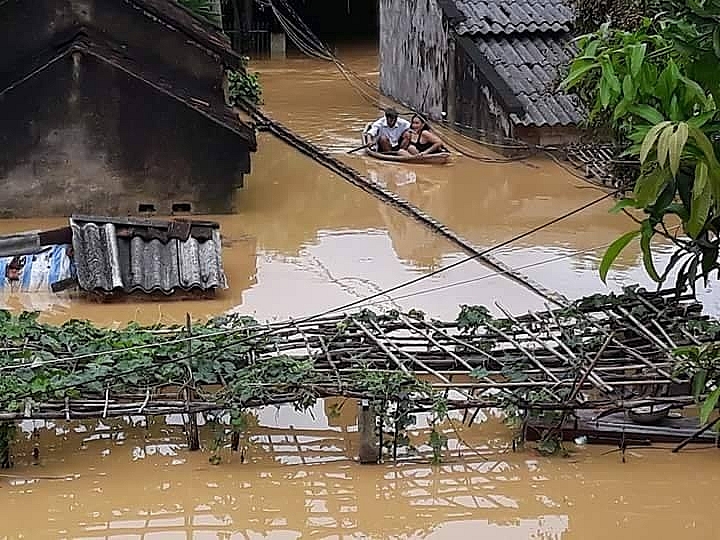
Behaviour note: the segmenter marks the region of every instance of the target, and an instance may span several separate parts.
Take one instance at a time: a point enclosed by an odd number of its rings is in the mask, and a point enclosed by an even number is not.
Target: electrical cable
[[[382,96],[377,88],[345,65],[319,40],[291,6],[284,0],[268,0],[262,4],[270,7],[280,24],[291,39],[301,51],[309,56],[333,62],[350,85],[357,91],[371,104],[382,109],[385,106],[381,99],[374,98],[353,83],[350,77],[353,77],[375,92]],[[473,138],[440,124],[434,124],[435,128],[443,134],[449,146],[465,157],[489,163],[507,163],[527,159],[528,154],[508,157],[491,157],[479,155],[469,150],[452,138],[456,135],[476,143],[493,148],[516,150],[524,150],[528,152],[548,149],[539,145],[529,145],[521,141],[513,141],[513,144],[499,144]],[[280,3],[296,19],[297,25],[289,20],[277,7],[275,3]],[[420,113],[406,106],[406,114],[412,113],[417,115],[426,123],[433,124],[430,120]]]
[[[409,286],[476,259],[531,235],[541,230],[581,212],[603,201],[615,193],[608,193],[549,221],[510,238],[474,255],[462,259],[432,272],[404,282],[380,292],[371,295],[297,320],[292,319],[288,320],[285,329],[290,329],[295,325],[313,321],[324,317],[333,313],[351,308]],[[99,382],[132,374],[148,368],[142,366],[116,373],[111,373],[77,383],[42,391],[32,391],[9,398],[3,397],[1,403],[5,404],[11,401],[16,401],[31,398],[36,395],[62,391],[75,388],[80,384],[87,384],[93,382]],[[241,339],[225,343],[215,348],[212,352],[217,353],[232,347],[269,336],[284,327],[281,327],[254,335],[250,335]],[[157,361],[154,365],[159,366],[186,361],[192,358],[192,354]],[[232,329],[235,333],[250,331],[253,327],[249,326],[238,329]],[[266,329],[268,325],[255,325]]]

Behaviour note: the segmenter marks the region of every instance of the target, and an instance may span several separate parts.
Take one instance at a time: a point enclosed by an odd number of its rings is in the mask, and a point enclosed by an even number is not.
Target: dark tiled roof
[[[578,124],[584,117],[583,110],[577,98],[556,90],[557,85],[558,68],[568,63],[574,55],[573,50],[569,42],[569,35],[559,36],[541,34],[517,37],[500,37],[478,36],[474,38],[475,43],[522,104],[525,113],[519,115],[511,114],[511,120],[517,124],[528,126],[566,126]]]
[[[461,35],[468,34],[472,35],[481,34],[508,34],[531,32],[566,32],[570,31],[574,15],[568,5],[568,0],[455,0],[455,4],[461,13],[466,17],[465,21],[458,24],[456,31]]]
[[[242,55],[233,50],[228,37],[219,28],[209,21],[197,15],[174,0],[123,0],[138,7],[144,12],[160,19],[164,22],[178,29],[194,40],[216,53],[233,67],[242,66]]]
[[[185,235],[167,234],[172,227],[172,222],[125,219],[73,217],[70,222],[73,234],[74,257],[79,285],[83,290],[107,293],[116,291],[172,294],[179,290],[188,291],[193,289],[208,290],[227,287],[222,261],[220,232],[217,224],[188,229]]]
[[[98,33],[86,29],[71,38],[63,47],[46,50],[31,62],[22,64],[17,72],[0,74],[0,96],[21,84],[62,58],[77,51],[85,53],[119,70],[193,109],[215,123],[235,133],[246,141],[251,152],[257,150],[257,141],[254,127],[244,122],[225,104],[223,91],[200,85],[167,66],[151,62],[144,58],[141,52],[107,41]]]
[[[568,64],[574,55],[571,44],[573,15],[569,0],[454,0],[456,8],[464,15],[465,19],[456,23],[455,28],[458,35],[471,39],[498,75],[522,105],[524,113],[510,114],[511,120],[516,124],[527,126],[567,126],[576,125],[584,118],[584,112],[578,100],[573,96],[557,91],[559,69]]]

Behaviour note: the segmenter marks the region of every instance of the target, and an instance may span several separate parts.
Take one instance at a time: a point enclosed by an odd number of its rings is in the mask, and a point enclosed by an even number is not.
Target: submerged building
[[[150,212],[167,215],[175,212],[222,213],[233,211],[233,195],[251,169],[251,153],[256,151],[255,130],[227,106],[224,91],[226,69],[243,70],[243,58],[233,50],[227,37],[218,28],[188,11],[173,0],[7,0],[0,3],[0,35],[5,36],[0,55],[0,217],[67,216],[74,213],[120,215]]]
[[[573,16],[568,0],[548,0],[541,2],[526,0],[379,0],[380,20],[380,85],[382,92],[438,120],[443,117],[469,131],[498,140],[513,138],[533,144],[559,144],[576,140],[579,125],[583,118],[583,110],[577,98],[557,90],[561,69],[575,56],[571,45]]]

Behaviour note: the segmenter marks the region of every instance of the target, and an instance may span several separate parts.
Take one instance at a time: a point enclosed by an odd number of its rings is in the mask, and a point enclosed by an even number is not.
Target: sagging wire
[[[374,97],[353,82],[352,77],[382,97],[377,87],[363,78],[345,65],[317,38],[286,0],[258,0],[262,5],[270,8],[285,32],[305,55],[334,63],[347,82],[370,104],[381,109],[385,107],[387,102]],[[449,128],[442,123],[434,123],[421,113],[403,104],[406,109],[405,114],[417,114],[422,120],[435,128],[438,132],[442,133],[449,146],[465,157],[489,163],[506,163],[524,160],[531,156],[534,152],[547,150],[551,147],[531,145],[516,140],[511,144],[492,143],[471,137],[459,131]],[[456,135],[475,143],[492,148],[518,151],[523,150],[522,154],[505,157],[492,157],[479,155],[457,141]],[[292,21],[281,12],[276,3],[280,3],[297,22]]]
[[[391,293],[435,276],[466,263],[472,261],[527,237],[602,202],[614,194],[608,193],[535,227],[492,246],[481,252],[467,257],[429,273],[422,275],[366,297],[299,319],[290,319],[275,324],[273,328],[260,333],[246,336],[236,340],[229,340],[225,343],[216,347],[212,352],[217,353],[235,346],[247,343],[252,340],[259,340],[281,331],[296,328],[297,325],[315,321],[334,313],[352,308],[382,297],[387,296]],[[103,382],[133,374],[146,368],[144,365],[119,372],[106,374],[86,380],[81,383],[76,382],[48,390],[52,393],[75,388],[80,384],[87,384],[95,382]],[[18,396],[0,397],[0,404],[5,405],[11,401],[21,401],[47,392],[47,389],[43,391],[38,390],[26,392]],[[186,361],[192,357],[194,353],[173,358],[156,359],[154,366],[162,366]],[[226,331],[227,335],[258,329],[268,329],[268,324],[256,324]],[[106,354],[113,354],[111,350],[89,354],[95,356]],[[60,359],[53,359],[59,361],[67,361],[68,357]],[[156,344],[162,346],[165,342]]]

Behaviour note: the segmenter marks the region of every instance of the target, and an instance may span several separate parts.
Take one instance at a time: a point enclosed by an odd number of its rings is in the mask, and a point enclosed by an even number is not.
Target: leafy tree
[[[619,142],[626,147],[625,155],[639,160],[640,171],[631,197],[622,199],[612,211],[626,211],[640,226],[618,238],[607,250],[599,269],[603,282],[616,257],[630,242],[639,237],[646,271],[656,282],[663,283],[671,270],[681,263],[676,285],[680,289],[693,285],[700,276],[707,280],[712,270],[720,270],[718,263],[720,222],[720,143],[718,137],[720,133],[720,0],[670,0],[657,2],[658,15],[651,19],[646,18],[633,30],[614,29],[608,23],[578,39],[579,51],[562,86],[566,89],[574,89],[588,105],[590,122],[599,119],[610,128]],[[651,242],[657,234],[669,238],[678,247],[664,271],[659,274],[653,262]],[[680,221],[685,237],[670,234],[668,223]],[[641,210],[642,219],[635,218],[627,209]]]

